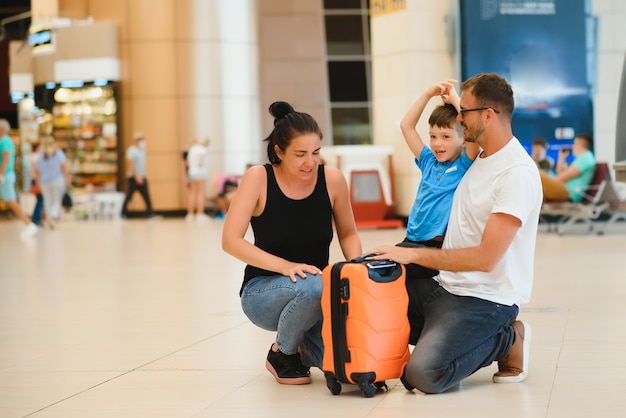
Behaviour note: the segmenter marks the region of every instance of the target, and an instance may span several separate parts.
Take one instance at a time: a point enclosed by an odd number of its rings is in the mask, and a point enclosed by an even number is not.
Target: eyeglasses
[[[500,114],[500,111],[492,107],[478,107],[480,108],[465,109],[461,109],[460,112],[463,117],[467,112],[480,111],[489,109],[493,110],[496,114]]]

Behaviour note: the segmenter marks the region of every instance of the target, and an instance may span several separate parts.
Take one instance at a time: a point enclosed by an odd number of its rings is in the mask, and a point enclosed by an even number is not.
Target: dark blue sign
[[[545,137],[549,143],[549,155],[556,159],[559,147],[571,144],[575,133],[593,133],[593,117],[589,68],[590,64],[588,42],[589,0],[460,0],[461,22],[461,71],[463,80],[479,72],[495,72],[505,77],[515,90],[515,110],[512,123],[514,133],[530,152],[531,141],[536,137]]]

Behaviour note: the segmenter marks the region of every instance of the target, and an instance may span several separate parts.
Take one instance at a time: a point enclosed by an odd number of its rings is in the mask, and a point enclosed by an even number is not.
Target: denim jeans
[[[277,331],[276,343],[283,354],[294,354],[300,349],[302,361],[305,365],[322,368],[323,346],[321,335],[322,315],[321,307],[322,279],[321,275],[315,275],[307,274],[306,278],[299,278],[294,284],[289,277],[280,275],[255,277],[246,284],[241,295],[241,302],[244,313],[254,324],[266,330]]]
[[[440,393],[450,388],[478,370],[507,355],[514,341],[514,331],[510,325],[518,315],[517,305],[508,306],[472,297],[454,295],[448,292],[434,280],[412,280],[407,284],[410,300],[409,315],[415,315],[413,324],[421,322],[422,328],[417,331],[417,343],[405,370],[405,380],[423,393]]]
[[[40,193],[35,195],[36,197],[36,204],[33,211],[31,221],[36,224],[40,224],[42,220],[43,204],[43,195]]]

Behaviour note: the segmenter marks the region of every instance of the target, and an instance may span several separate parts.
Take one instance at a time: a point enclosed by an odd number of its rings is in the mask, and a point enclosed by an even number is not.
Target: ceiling
[[[24,37],[27,32],[30,25],[30,18],[21,19],[14,21],[4,22],[4,20],[21,14],[22,13],[30,11],[31,4],[31,0],[0,0],[0,20],[4,23],[0,29],[0,38],[20,39]]]

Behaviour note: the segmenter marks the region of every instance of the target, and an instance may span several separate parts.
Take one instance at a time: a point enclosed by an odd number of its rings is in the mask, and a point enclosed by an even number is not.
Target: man
[[[157,217],[153,211],[146,176],[146,140],[144,136],[141,132],[136,132],[133,136],[133,144],[127,149],[126,156],[127,166],[128,188],[127,194],[122,206],[122,217],[126,218],[128,214],[127,206],[135,192],[139,191],[146,205],[146,212],[149,218],[153,218]]]
[[[595,172],[596,162],[592,151],[593,145],[593,141],[591,136],[586,134],[578,134],[574,139],[571,149],[562,147],[559,151],[556,167],[556,175],[553,177],[545,173],[541,173],[541,178],[544,197],[545,201],[563,201],[580,202],[583,198],[585,191],[593,179]],[[570,152],[574,154],[574,161],[568,166],[565,161]]]
[[[36,234],[38,230],[37,226],[28,219],[17,202],[17,197],[15,187],[15,182],[16,178],[14,170],[15,148],[14,144],[9,136],[10,128],[9,122],[5,119],[0,119],[0,198],[4,201],[6,205],[24,224],[25,228],[21,234],[21,238],[27,238]]]
[[[450,218],[442,249],[424,248],[405,248],[387,245],[371,249],[374,259],[390,259],[404,264],[413,263],[440,270],[440,274],[432,279],[410,280],[406,283],[410,298],[409,315],[423,327],[417,330],[411,342],[415,347],[402,380],[407,389],[416,388],[425,393],[439,393],[447,390],[478,370],[498,361],[499,370],[493,377],[494,383],[524,381],[528,372],[528,362],[531,327],[524,322],[516,320],[520,304],[529,301],[532,285],[535,242],[542,195],[539,173],[536,164],[512,133],[511,120],[514,104],[512,88],[501,76],[491,73],[483,73],[472,77],[463,83],[458,120],[463,125],[466,141],[475,141],[483,149],[460,183],[454,195]]]

